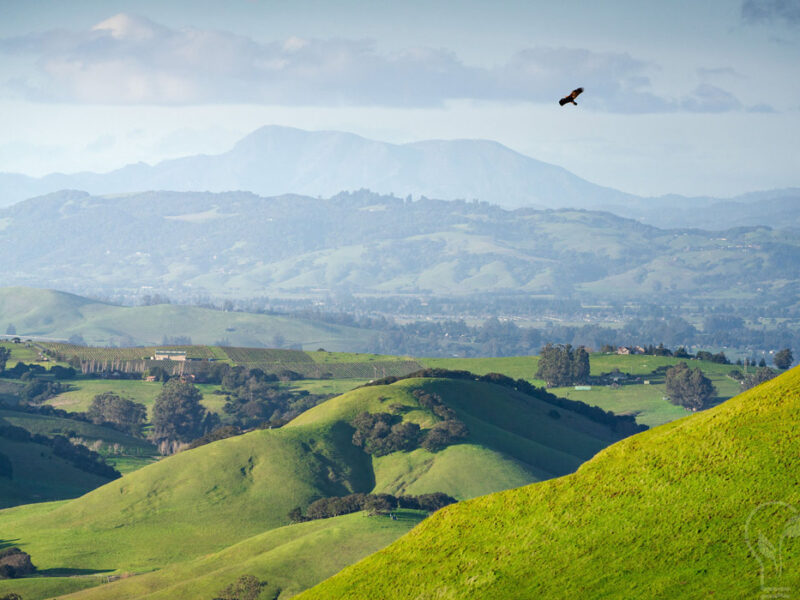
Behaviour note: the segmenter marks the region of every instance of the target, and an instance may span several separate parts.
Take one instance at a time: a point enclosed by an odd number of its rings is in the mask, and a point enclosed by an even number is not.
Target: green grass
[[[287,428],[333,420],[349,421],[360,412],[387,412],[391,404],[404,404],[410,409],[403,418],[429,428],[436,420],[428,411],[421,410],[411,392],[421,388],[440,395],[471,431],[465,443],[434,454],[419,450],[409,453],[397,453],[373,459],[377,491],[400,493],[426,493],[441,491],[462,499],[571,472],[582,462],[619,437],[607,429],[566,411],[557,422],[547,415],[552,406],[499,386],[485,383],[443,379],[406,379],[387,386],[372,386],[358,389],[310,409],[288,424]]]
[[[83,412],[87,411],[94,397],[105,392],[112,392],[134,401],[145,405],[150,413],[156,397],[160,392],[163,384],[158,382],[149,382],[142,380],[79,379],[69,382],[70,390],[49,399],[46,403],[60,409],[71,412]],[[217,385],[211,384],[197,384],[203,395],[202,403],[205,407],[213,412],[220,412],[224,403],[224,396],[212,393],[221,388]]]
[[[25,342],[20,343],[4,342],[0,342],[0,347],[11,350],[11,354],[6,363],[8,367],[13,367],[18,362],[41,364],[47,366],[49,362],[41,361],[38,349]]]
[[[252,565],[255,570],[261,561],[253,546],[216,577],[210,577],[212,562],[198,562],[228,552],[261,536],[275,531],[288,523],[287,512],[295,506],[305,506],[318,497],[360,492],[424,493],[442,491],[458,498],[468,498],[569,472],[619,436],[604,427],[561,409],[557,422],[546,415],[552,407],[502,387],[485,383],[439,379],[407,379],[391,385],[356,389],[311,409],[281,429],[257,431],[220,441],[164,459],[130,473],[71,502],[21,506],[0,511],[0,532],[29,553],[41,569],[74,569],[86,572],[145,573],[158,569],[161,575],[138,575],[126,581],[82,592],[88,595],[153,581],[155,597],[198,597],[218,590]],[[308,528],[284,528],[285,548],[274,554],[275,563],[262,571],[283,589],[299,591],[405,532],[412,523],[391,525],[392,529],[372,530],[370,518],[352,515],[346,526],[307,523]],[[353,430],[347,421],[363,410],[380,411],[397,401],[410,407],[403,418],[429,427],[437,418],[419,405],[411,392],[421,388],[440,394],[470,429],[469,439],[434,455],[424,450],[372,458],[351,444]],[[349,529],[359,523],[369,524],[360,534],[371,540],[347,542]],[[305,556],[321,564],[301,567]]]
[[[155,453],[155,447],[148,441],[125,433],[112,428],[76,420],[52,416],[20,412],[0,409],[0,423],[6,422],[12,425],[24,428],[33,433],[50,436],[58,434],[82,438],[88,443],[100,441],[104,447],[116,444],[130,454],[143,455],[150,455]]]
[[[800,496],[793,470],[800,448],[796,427],[800,414],[800,367],[716,407],[658,427],[613,444],[569,476],[482,497],[443,509],[397,542],[299,596],[304,600],[332,598],[429,598],[452,599],[487,598],[756,598],[761,593],[760,564],[765,565],[765,586],[783,585],[796,591],[800,585],[800,542],[796,519]],[[769,559],[771,543],[782,552],[783,570],[779,576]]]
[[[224,339],[234,346],[255,348],[272,345],[274,338],[280,335],[289,346],[299,344],[305,349],[315,350],[321,346],[329,350],[342,350],[366,345],[372,332],[366,330],[282,316],[220,311],[190,306],[166,305],[127,307],[109,304],[58,291],[21,287],[0,288],[0,323],[14,323],[20,337],[33,336],[65,340],[78,333],[90,345],[109,345],[122,342],[143,346],[156,346],[164,337],[189,336],[195,344],[213,344]]]
[[[642,383],[631,382],[614,389],[608,386],[593,386],[591,391],[576,391],[573,386],[549,389],[556,395],[598,406],[616,414],[630,414],[636,416],[637,422],[650,426],[656,426],[687,415],[686,410],[665,400],[664,374],[650,375],[659,368],[672,366],[680,362],[688,362],[691,368],[699,367],[717,388],[716,402],[727,400],[740,392],[739,384],[726,376],[735,366],[702,361],[643,355],[626,355],[591,353],[590,358],[591,374],[595,376],[618,369],[622,372],[641,377]],[[524,379],[538,386],[543,386],[544,382],[534,377],[538,366],[538,357],[530,357],[419,359],[425,366],[470,371],[477,374],[495,372],[504,374],[510,377]],[[651,385],[644,385],[643,380],[649,380]]]
[[[594,386],[588,391],[577,391],[574,387],[562,388],[553,388],[548,390],[559,396],[597,406],[621,415],[628,414],[635,416],[638,423],[644,424],[651,427],[663,424],[685,416],[690,412],[682,407],[675,405],[664,399],[665,393],[664,385],[623,385],[616,389],[605,386]]]
[[[0,508],[35,502],[77,497],[108,482],[107,478],[82,471],[63,459],[53,454],[52,448],[31,442],[17,442],[0,437],[0,452],[10,459],[13,471],[11,479],[0,478]],[[3,531],[0,535],[0,543],[7,538],[7,532]]]
[[[441,368],[455,370],[466,370],[479,375],[484,375],[490,373],[501,373],[515,379],[524,379],[541,385],[544,383],[534,377],[538,367],[538,356],[524,356],[522,357],[460,358],[424,358],[419,360],[427,368]]]
[[[380,549],[404,534],[421,521],[426,514],[420,511],[399,510],[396,521],[384,516],[367,516],[364,512],[282,527],[247,539],[222,551],[156,571],[87,590],[68,597],[77,600],[131,600],[145,596],[149,599],[178,600],[192,600],[196,598],[211,598],[243,574],[252,574],[267,583],[261,597],[288,598],[337,572],[346,566]]]
[[[347,392],[370,381],[366,379],[329,379],[327,380],[297,380],[281,384],[281,386],[289,389],[304,390],[312,394],[321,394],[319,395],[332,394],[339,395]]]
[[[355,363],[372,362],[382,362],[405,361],[416,360],[409,357],[386,355],[344,352],[310,351],[305,353],[316,363],[321,364]]]

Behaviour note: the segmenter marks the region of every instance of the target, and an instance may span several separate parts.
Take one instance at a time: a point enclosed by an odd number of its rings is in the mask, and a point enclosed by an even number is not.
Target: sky
[[[490,139],[602,185],[645,196],[668,194],[730,196],[757,190],[800,186],[800,0],[643,0],[548,2],[537,1],[229,0],[122,1],[118,0],[0,0],[0,171],[40,176],[51,172],[106,171],[137,161],[153,163],[176,156],[223,153],[243,136],[263,125],[275,124],[311,130],[340,130],[395,144],[432,139]],[[586,89],[576,106],[559,107],[557,100],[579,85]]]

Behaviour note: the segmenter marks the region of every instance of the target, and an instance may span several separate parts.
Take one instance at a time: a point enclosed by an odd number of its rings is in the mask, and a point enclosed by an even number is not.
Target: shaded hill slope
[[[0,463],[6,468],[0,467],[0,508],[28,503],[77,497],[108,482],[109,478],[80,469],[67,460],[55,454],[52,448],[35,442],[10,440],[0,435]],[[5,424],[0,417],[0,428]]]
[[[606,426],[558,407],[559,419],[549,414],[555,407],[505,387],[483,382],[428,378],[406,380],[358,389],[316,407],[281,429],[257,431],[220,441],[161,460],[70,502],[22,506],[0,512],[0,529],[5,537],[32,555],[40,568],[54,570],[137,572],[161,569],[218,552],[288,523],[287,513],[295,506],[305,507],[316,498],[359,492],[385,492],[413,494],[444,492],[463,499],[572,471],[579,463],[621,436]],[[352,443],[353,429],[348,420],[363,411],[381,412],[393,404],[405,405],[402,419],[428,427],[439,418],[418,403],[414,390],[436,393],[470,428],[470,437],[435,454],[423,449],[372,457]],[[364,542],[363,548],[376,548],[388,541],[384,528],[375,542]],[[154,578],[156,587],[179,583],[166,576]],[[331,567],[316,572],[320,578],[336,571]],[[324,535],[340,541],[336,528]],[[267,562],[258,563],[265,576],[270,568]],[[408,527],[391,529],[397,536]],[[11,589],[8,584],[0,583],[0,591]],[[354,560],[366,554],[346,554]]]
[[[800,526],[797,519],[800,496],[793,471],[800,445],[796,430],[800,412],[800,368],[796,368],[717,407],[628,438],[604,450],[570,476],[479,498],[444,509],[394,544],[300,596],[304,599],[347,598],[609,598],[660,598],[755,597],[769,588],[782,587],[795,591],[800,585]],[[783,572],[775,570],[779,560],[783,560]]]

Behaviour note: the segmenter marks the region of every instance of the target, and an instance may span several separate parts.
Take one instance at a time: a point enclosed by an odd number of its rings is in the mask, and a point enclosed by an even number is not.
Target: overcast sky
[[[436,138],[483,138],[495,140],[532,157],[561,166],[594,182],[637,194],[733,195],[749,191],[800,185],[800,0],[605,1],[416,1],[232,0],[130,1],[0,0],[0,171],[40,175],[54,171],[109,170],[137,160],[150,163],[187,154],[223,152],[248,132],[267,124],[353,132],[371,138],[397,143]],[[587,89],[575,106],[559,107],[557,99],[579,85]]]

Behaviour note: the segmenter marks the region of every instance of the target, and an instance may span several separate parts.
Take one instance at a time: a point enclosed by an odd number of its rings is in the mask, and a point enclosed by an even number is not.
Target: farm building
[[[156,350],[152,359],[153,360],[187,361],[187,355],[185,351],[157,350]]]

